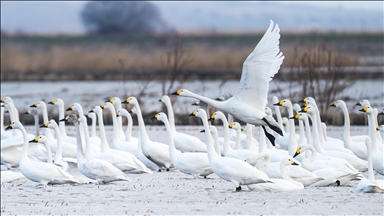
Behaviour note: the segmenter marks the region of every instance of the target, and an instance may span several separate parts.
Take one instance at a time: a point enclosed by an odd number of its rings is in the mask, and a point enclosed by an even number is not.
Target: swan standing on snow
[[[324,155],[333,157],[339,160],[342,159],[346,161],[343,163],[347,163],[352,166],[356,169],[362,172],[368,171],[367,170],[367,163],[366,161],[359,158],[351,152],[351,153],[334,150],[326,150],[324,149],[320,140],[321,139],[318,138],[322,136],[318,134],[318,127],[317,129],[318,124],[317,120],[316,115],[315,107],[308,105],[308,106],[304,108],[301,112],[307,113],[308,115],[311,119],[313,123],[313,133],[315,137],[313,137],[313,145],[319,153],[324,154]]]
[[[200,176],[204,176],[204,178],[214,172],[210,169],[210,164],[208,158],[207,153],[193,152],[185,152],[183,153],[176,149],[174,143],[174,139],[173,137],[174,131],[171,127],[166,114],[162,112],[156,114],[153,118],[163,122],[166,128],[168,134],[169,144],[169,153],[175,168],[182,172],[186,174],[191,175],[196,179]]]
[[[356,187],[356,191],[358,192],[373,193],[384,193],[384,181],[382,180],[375,180],[373,169],[372,159],[371,142],[370,138],[366,138],[365,142],[367,146],[368,158],[368,179],[364,178],[360,181]]]
[[[99,128],[101,140],[101,152],[109,152],[124,157],[129,164],[132,168],[132,169],[127,171],[127,172],[136,174],[145,173],[152,173],[135,155],[128,152],[116,149],[112,149],[109,147],[106,135],[103,120],[102,109],[100,106],[96,106],[92,109],[97,115],[99,124]],[[109,103],[111,107],[113,105],[112,104],[108,102],[106,103]]]
[[[230,181],[235,187],[237,191],[241,190],[241,185],[253,184],[270,182],[266,174],[253,167],[248,163],[244,161],[233,158],[227,157],[222,157],[216,153],[214,149],[207,118],[206,112],[202,109],[198,109],[193,112],[190,116],[194,116],[199,117],[202,121],[204,126],[205,132],[208,142],[208,147],[207,152],[210,165],[212,171],[221,178],[225,180]]]
[[[363,106],[365,107],[359,111],[361,111],[367,113],[368,117],[370,119],[369,123],[371,123],[369,126],[373,132],[372,134],[371,141],[371,155],[373,167],[373,169],[377,172],[382,175],[384,175],[384,161],[383,152],[379,150],[378,145],[380,145],[377,140],[376,137],[375,129],[374,120],[375,116],[374,115],[374,110],[369,106]],[[367,145],[367,140],[366,143]]]
[[[287,159],[283,159],[280,163],[280,172],[283,179],[271,179],[271,178],[268,180],[272,182],[270,183],[264,183],[247,185],[247,187],[251,190],[273,190],[288,191],[293,190],[304,189],[304,185],[301,182],[293,180],[286,174],[285,169],[286,166],[295,165],[299,165],[292,160],[293,159],[285,158]]]
[[[84,124],[81,118],[79,123],[76,115],[72,114],[59,121],[64,121],[73,123],[76,129],[77,149],[77,156],[78,168],[82,174],[91,179],[96,180],[99,184],[104,183],[115,181],[130,181],[127,175],[111,164],[103,160],[98,159],[90,157],[84,153],[82,146],[82,140],[80,136],[80,130],[79,125],[80,123]]]
[[[170,126],[173,131],[172,133],[175,147],[182,152],[206,152],[207,148],[206,144],[205,144],[198,138],[194,136],[188,134],[177,132],[176,130],[173,110],[170,98],[166,95],[163,95],[161,99],[158,100],[166,105],[168,113],[169,123]]]
[[[20,170],[22,174],[30,180],[39,183],[43,185],[52,184],[66,184],[68,183],[70,184],[81,183],[72,176],[55,165],[43,162],[38,162],[29,160],[27,155],[28,149],[28,144],[29,146],[28,140],[26,136],[26,132],[23,126],[20,122],[16,121],[10,124],[7,128],[13,129],[17,129],[21,131],[24,137],[24,141],[23,148],[20,159]]]
[[[367,160],[367,149],[365,144],[363,141],[357,142],[359,141],[353,141],[353,137],[350,136],[350,122],[349,113],[345,103],[343,100],[338,100],[336,101],[329,106],[333,107],[337,107],[339,108],[343,111],[344,117],[344,129],[343,136],[344,146],[349,149],[358,157],[364,160]],[[364,137],[368,138],[368,136],[358,136],[359,138],[357,139],[360,139]]]
[[[269,83],[274,75],[277,73],[284,58],[283,54],[280,52],[279,48],[280,28],[271,21],[269,28],[255,48],[253,52],[248,56],[243,65],[243,69],[241,78],[238,89],[234,96],[224,101],[217,101],[191,92],[185,89],[181,89],[172,94],[182,96],[195,98],[201,101],[203,101],[219,110],[229,113],[241,121],[252,124],[256,126],[268,126],[279,134],[283,136],[282,130],[276,121],[265,113],[264,109],[267,104],[267,96],[269,88]],[[268,137],[272,136],[270,133]]]
[[[140,107],[138,102],[135,97],[129,97],[121,103],[126,103],[131,104],[135,107],[131,110],[137,114],[138,121],[139,127],[139,151],[142,151],[145,156],[159,167],[159,171],[161,171],[160,168],[163,167],[168,171],[173,166],[172,161],[169,154],[169,146],[165,144],[157,142],[151,141],[148,136]]]

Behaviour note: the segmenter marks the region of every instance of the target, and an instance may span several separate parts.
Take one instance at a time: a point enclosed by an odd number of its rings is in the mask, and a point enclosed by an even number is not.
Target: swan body
[[[26,132],[23,126],[20,122],[17,121],[10,123],[9,128],[16,129],[20,130],[24,137],[24,141],[23,148],[20,159],[20,170],[23,175],[27,178],[32,181],[37,182],[43,185],[52,184],[66,184],[68,183],[70,184],[81,183],[72,176],[66,172],[62,170],[55,165],[43,162],[30,161],[27,156],[28,146],[28,141],[26,136]]]
[[[268,29],[251,54],[248,56],[243,65],[242,75],[240,81],[238,89],[234,96],[224,101],[217,101],[191,92],[185,89],[181,89],[172,94],[181,96],[194,98],[204,102],[224,112],[229,113],[241,121],[257,126],[268,126],[273,130],[282,135],[282,130],[276,121],[265,113],[264,109],[267,104],[267,96],[269,88],[269,83],[272,77],[277,73],[284,58],[283,54],[280,52],[279,48],[280,28],[271,21]]]
[[[229,128],[235,127],[235,123],[231,123],[229,126],[226,117],[221,111],[217,111],[211,115],[210,119],[213,120],[217,119],[222,121],[223,122],[224,132],[224,137],[225,141],[223,148],[223,153],[225,157],[229,157],[234,158],[248,162],[250,165],[254,166],[257,162],[256,158],[258,154],[256,151],[247,149],[232,149],[229,144]],[[237,127],[241,128],[240,127],[240,126],[237,122]]]
[[[104,104],[100,106],[95,106],[93,110],[97,114],[99,125],[100,134],[101,140],[101,152],[109,152],[123,157],[127,160],[124,161],[129,163],[129,165],[133,168],[130,170],[123,170],[126,172],[138,174],[145,173],[152,173],[135,155],[128,152],[116,149],[112,149],[109,147],[104,127],[102,111],[102,108],[101,108]],[[108,102],[106,103],[110,106],[112,106],[112,104]]]
[[[168,133],[169,143],[169,153],[173,163],[176,169],[177,169],[183,173],[191,175],[195,178],[198,178],[198,176],[203,176],[205,177],[213,173],[210,167],[210,164],[208,158],[207,153],[197,152],[185,152],[183,153],[176,149],[174,143],[174,138],[172,137],[174,132],[170,125],[169,121],[167,120],[167,116],[165,113],[161,112],[152,117],[164,123]]]
[[[303,168],[300,166],[285,166],[285,171],[287,176],[291,178],[292,180],[297,181],[301,183],[306,187],[324,179]],[[261,157],[264,157],[264,161],[257,163],[256,167],[267,174],[269,178],[276,179],[282,179],[283,177],[281,173],[281,162],[270,162],[270,154],[266,152],[262,152],[264,153],[260,153]],[[286,155],[286,158],[283,158],[281,161],[288,159]]]
[[[208,142],[208,148],[207,152],[210,165],[212,171],[221,178],[230,182],[235,186],[236,190],[241,190],[241,185],[245,185],[261,183],[270,182],[267,175],[244,161],[233,158],[227,157],[222,157],[216,153],[214,149],[211,136],[206,113],[203,109],[197,109],[190,115],[198,117],[203,121],[205,132]]]
[[[80,129],[79,124],[80,123],[84,124],[82,118],[78,119],[81,121],[78,121],[77,116],[72,114],[59,121],[65,121],[70,122],[74,124],[76,129],[77,149],[77,155],[78,169],[82,174],[91,179],[96,180],[99,184],[112,182],[115,181],[130,181],[129,177],[124,173],[109,162],[89,156],[85,154],[82,146],[82,142]]]
[[[367,151],[363,138],[369,136],[359,136],[359,137],[355,139],[358,140],[362,139],[363,140],[359,142],[354,140],[352,136],[350,136],[350,122],[349,113],[345,103],[343,100],[338,100],[336,101],[329,106],[333,107],[337,107],[339,108],[343,111],[344,117],[344,127],[343,138],[344,146],[349,149],[358,157],[364,160],[367,160]]]
[[[144,122],[139,104],[135,97],[130,97],[125,100],[121,103],[128,103],[134,106],[131,111],[137,114],[138,121],[139,125],[139,134],[140,132],[139,141],[139,148],[146,157],[160,168],[163,167],[168,171],[173,165],[172,161],[169,154],[169,146],[163,143],[155,142],[150,140],[146,131]]]
[[[369,122],[369,126],[373,132],[371,134],[371,144],[372,142],[370,149],[371,152],[372,166],[375,171],[382,175],[384,175],[384,159],[383,152],[379,150],[378,146],[382,144],[378,142],[375,131],[375,124],[374,126],[375,118],[374,109],[371,109],[373,108],[369,106],[365,106],[359,111],[365,112],[370,120]],[[367,138],[364,143],[367,144]],[[367,147],[367,151],[369,150]]]
[[[299,165],[296,163],[291,159],[285,158],[287,159],[283,159],[280,163],[280,172],[282,176],[283,179],[276,179],[270,178],[271,183],[264,183],[247,185],[247,187],[251,190],[271,190],[288,191],[293,190],[304,189],[304,185],[300,182],[292,180],[285,172],[285,166],[294,165]]]
[[[163,95],[161,99],[158,100],[166,105],[168,114],[169,122],[170,126],[173,131],[172,133],[175,147],[182,152],[206,152],[207,148],[206,144],[196,137],[191,135],[179,132],[176,131],[174,116],[173,110],[170,98],[166,95]]]
[[[324,149],[320,140],[321,135],[319,134],[318,133],[318,127],[317,129],[318,124],[316,116],[316,108],[310,105],[306,106],[301,112],[307,113],[313,122],[313,133],[314,135],[313,144],[317,151],[322,154],[326,156],[330,156],[336,158],[338,158],[338,160],[342,159],[344,160],[351,165],[356,169],[362,172],[366,172],[368,166],[366,161],[359,158],[355,155],[351,151],[347,149],[350,152],[346,152],[337,150],[326,150]]]
[[[147,158],[139,148],[138,140],[136,137],[132,137],[131,135],[132,125],[132,118],[131,116],[126,109],[122,108],[116,111],[116,117],[125,116],[128,118],[128,126],[126,134],[126,139],[127,145],[122,145],[116,146],[118,150],[119,147],[123,148],[119,150],[121,150],[129,152],[133,154],[147,167],[152,170],[157,170],[160,168],[159,167]]]
[[[1,184],[3,185],[5,183],[16,183],[20,184],[27,182],[28,180],[21,172],[8,170],[3,170],[5,171],[1,171]]]

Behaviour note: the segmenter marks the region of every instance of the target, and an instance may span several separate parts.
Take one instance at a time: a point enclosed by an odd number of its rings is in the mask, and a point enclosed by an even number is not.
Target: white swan
[[[112,103],[108,102],[102,104],[99,106],[103,109],[107,109],[110,111],[112,119],[113,131],[113,133],[111,145],[112,149],[114,149],[123,150],[128,152],[137,156],[137,148],[138,150],[137,144],[123,140],[122,141],[122,137],[120,137],[119,126],[118,128],[119,123],[118,119],[122,120],[120,119],[122,118],[117,118],[115,108]]]
[[[223,101],[218,101],[202,96],[193,93],[185,89],[181,89],[172,94],[195,98],[205,102],[219,110],[229,113],[241,121],[252,124],[256,126],[268,126],[279,134],[283,135],[279,125],[275,120],[267,115],[264,111],[264,109],[267,104],[267,96],[269,88],[269,83],[274,75],[277,73],[284,58],[283,54],[280,52],[279,48],[280,28],[271,21],[268,29],[252,53],[248,56],[243,65],[243,69],[241,78],[238,89],[234,96],[227,100]]]
[[[5,109],[4,104],[5,103],[1,102],[0,111],[1,109],[0,120],[0,135],[1,135],[0,139],[2,140],[10,137],[13,136],[13,132],[11,131],[5,131],[4,126]]]
[[[119,146],[124,148],[120,149],[131,153],[135,155],[145,166],[152,170],[157,170],[160,168],[159,167],[147,158],[139,148],[138,140],[136,137],[132,137],[131,134],[133,123],[132,117],[131,116],[127,110],[123,108],[122,108],[116,111],[116,117],[124,116],[127,117],[128,121],[128,125],[126,130],[126,139],[127,145],[121,145]]]
[[[369,106],[371,106],[369,101],[366,99],[365,99],[356,104],[362,107]],[[376,131],[376,137],[378,143],[383,143],[383,141],[382,137],[380,133]],[[373,107],[373,112],[374,116],[380,115],[384,115],[382,113],[378,114],[378,109],[374,108]],[[369,129],[369,137],[372,137],[372,133],[374,133],[375,131],[370,128]],[[374,122],[371,124],[377,125],[378,125],[377,118],[374,118]],[[379,145],[380,152],[381,151],[383,151],[383,145]],[[368,118],[368,125],[371,125],[370,118]],[[365,141],[365,137],[361,139],[359,140],[361,141]]]
[[[95,180],[99,183],[106,183],[114,181],[130,181],[128,176],[120,170],[110,163],[93,157],[90,157],[84,153],[82,146],[81,131],[80,133],[79,122],[76,115],[72,114],[64,118],[60,121],[65,121],[70,122],[74,124],[76,129],[77,149],[77,155],[78,169],[82,174],[91,179]]]
[[[94,153],[100,152],[100,147],[101,139],[98,137],[91,137],[89,136],[88,125],[86,124],[82,124],[82,127],[80,127],[80,132],[84,134],[83,138],[82,136],[83,142],[84,140],[86,144],[85,151],[87,153],[93,152]],[[82,106],[78,103],[73,103],[65,110],[68,111],[77,111],[78,113],[79,118],[86,118],[84,114]],[[89,145],[87,144],[91,143],[94,145]]]
[[[59,130],[61,134],[62,141],[74,144],[75,146],[76,144],[76,138],[72,136],[68,136],[66,132],[65,126],[65,122],[60,122],[59,120]],[[59,119],[57,120],[63,119],[65,116],[65,110],[64,101],[60,98],[58,98],[48,102],[48,104],[50,104],[54,105],[58,107]]]
[[[91,130],[90,137],[97,137],[96,131],[97,121],[97,115],[93,112],[89,111],[87,115],[85,116],[91,119]]]
[[[173,131],[172,134],[173,134],[174,144],[176,148],[182,152],[206,152],[207,148],[206,144],[205,144],[198,138],[194,136],[176,131],[174,116],[173,110],[170,98],[166,95],[163,95],[161,99],[158,100],[166,105],[168,113],[169,122],[170,126]]]
[[[118,139],[120,139],[122,141],[126,141],[127,139],[126,134],[124,134],[123,129],[122,123],[122,119],[120,118],[118,118],[117,121],[117,129]],[[120,98],[116,97],[112,97],[107,101],[105,102],[110,102],[114,106],[115,110],[118,110],[122,108],[122,104]]]
[[[344,116],[344,127],[343,136],[344,146],[349,149],[358,157],[364,160],[367,160],[367,149],[365,144],[364,141],[359,142],[357,141],[353,141],[353,137],[351,136],[350,135],[350,122],[349,113],[345,103],[343,100],[338,100],[329,105],[332,107],[336,107],[340,108],[343,112]],[[368,138],[368,136],[358,136],[358,138],[354,140],[359,140],[365,137]]]
[[[71,158],[76,158],[77,153],[76,146],[71,143],[63,142],[61,136],[61,134],[59,130],[59,127],[55,121],[55,120],[52,119],[39,127],[44,128],[48,128],[53,130],[56,134],[56,138],[54,142],[50,141],[49,140],[50,145],[55,144],[56,144],[54,154],[55,152],[55,158],[54,160],[58,162],[56,163],[60,163],[62,162],[63,170],[67,171],[69,170],[66,170],[68,166],[64,161],[62,161],[62,157]]]
[[[148,136],[140,107],[138,102],[135,97],[129,97],[121,103],[125,103],[132,104],[134,107],[133,112],[137,114],[138,121],[139,127],[139,151],[141,150],[146,157],[154,163],[160,168],[164,167],[168,171],[173,166],[172,161],[169,154],[169,146],[165,144],[158,142],[151,141]]]
[[[28,141],[26,136],[26,132],[23,126],[20,122],[16,121],[11,123],[8,127],[12,129],[17,129],[21,131],[24,137],[24,141],[23,148],[20,159],[20,170],[22,174],[30,180],[39,183],[43,185],[52,184],[66,184],[68,183],[70,184],[81,183],[72,176],[66,172],[62,170],[55,165],[43,162],[38,162],[29,160],[27,156],[28,148]]]
[[[368,158],[368,179],[364,178],[360,181],[356,187],[356,191],[358,192],[373,193],[384,193],[384,181],[382,180],[375,180],[374,174],[373,172],[372,155],[371,146],[371,142],[370,138],[366,138],[365,142],[367,146]]]
[[[7,148],[8,147],[18,145],[22,145],[23,143],[23,138],[21,132],[18,130],[13,130],[10,132],[5,134],[4,138],[1,139],[1,149]],[[18,113],[15,113],[15,110],[13,102],[5,102],[1,105],[4,109],[4,110],[9,112],[10,122],[14,121],[18,121]],[[4,131],[8,132],[7,130]]]
[[[34,118],[34,120],[35,134],[33,135],[38,136],[40,135],[39,126],[39,117],[37,109],[35,108],[30,107],[24,114],[28,114],[33,116]]]
[[[260,183],[270,182],[266,174],[253,167],[248,163],[234,158],[226,157],[222,157],[216,153],[214,149],[211,136],[206,113],[203,109],[198,109],[189,115],[199,117],[202,121],[204,126],[205,132],[208,142],[208,147],[207,151],[211,169],[218,176],[223,179],[231,182],[235,187],[236,191],[241,190],[241,185],[255,184]]]
[[[208,158],[207,153],[197,152],[185,152],[183,153],[176,149],[174,143],[174,139],[173,137],[174,131],[171,127],[166,114],[162,112],[156,114],[153,118],[163,122],[166,128],[168,134],[169,144],[169,153],[173,163],[176,169],[177,169],[183,173],[190,175],[192,175],[195,179],[199,176],[204,176],[204,178],[214,172],[210,169],[210,164]]]
[[[358,170],[362,172],[364,172],[368,169],[366,161],[359,158],[355,155],[353,153],[343,152],[344,151],[326,150],[324,149],[319,139],[322,136],[318,134],[318,127],[317,129],[318,124],[317,119],[315,116],[315,112],[316,112],[314,107],[310,105],[306,106],[301,112],[307,113],[311,119],[313,123],[313,133],[315,137],[313,137],[313,145],[319,153],[323,154],[327,156],[331,156],[335,158],[338,158],[338,160],[343,159],[348,163]]]
[[[322,124],[318,107],[314,98],[310,97],[306,97],[301,102],[307,103],[304,105],[311,105],[313,108],[313,115],[316,120],[317,124],[317,130],[316,130],[319,135],[319,139],[324,146],[325,149],[330,150],[335,150],[347,152],[352,153],[349,149],[344,149],[344,144],[342,140],[330,137],[325,136],[321,124]],[[312,132],[315,133],[315,131]]]
[[[218,138],[218,132],[216,127],[211,125],[209,126],[211,134],[214,144],[214,148],[218,155],[224,156],[223,153],[223,146],[221,146]],[[203,130],[199,131],[201,132],[205,132],[204,128]],[[205,141],[208,142],[208,140]]]
[[[109,147],[105,131],[103,120],[102,108],[99,106],[95,106],[93,109],[94,111],[97,115],[99,124],[99,128],[101,140],[101,152],[110,152],[114,154],[119,155],[125,158],[126,160],[132,168],[131,170],[125,171],[126,172],[137,174],[146,173],[152,173],[135,155],[128,152],[116,149],[112,149]],[[112,104],[108,102],[106,103],[109,103],[112,107]]]
[[[384,161],[383,152],[379,150],[378,145],[380,145],[380,144],[376,138],[376,133],[372,133],[371,142],[372,143],[371,148],[372,155],[371,157],[372,159],[373,169],[377,172],[382,175],[384,175]],[[374,114],[374,110],[369,106],[364,106],[360,111],[367,113],[368,117],[369,118],[370,118],[369,124],[370,123],[369,127],[370,127],[372,131],[376,132],[375,130],[376,126],[374,124],[375,120],[373,119],[375,118]]]
[[[78,170],[77,166],[77,162],[76,158],[63,158],[60,150],[59,150],[61,147],[58,141],[58,151],[56,151],[54,158],[55,158],[53,162],[52,160],[51,153],[49,142],[47,138],[43,135],[39,135],[41,136],[38,136],[34,139],[28,142],[33,143],[43,143],[47,150],[47,163],[52,163],[61,169],[67,172],[72,175],[75,179],[82,183],[95,183],[97,182],[91,179],[90,179],[85,176]]]
[[[270,178],[271,183],[264,183],[247,185],[247,187],[251,190],[257,190],[255,191],[264,190],[271,190],[288,191],[293,190],[304,189],[304,185],[300,182],[292,179],[286,174],[285,169],[286,166],[295,165],[299,165],[296,163],[291,159],[287,158],[283,159],[280,163],[280,171],[282,178],[283,179],[277,179]]]
[[[211,115],[210,119],[215,120],[221,120],[223,124],[224,132],[224,140],[223,153],[225,157],[229,157],[234,158],[245,161],[253,166],[257,163],[257,160],[258,152],[254,151],[255,150],[243,149],[232,149],[229,144],[229,128],[235,124],[233,123],[232,122],[229,126],[226,117],[221,111],[217,111]]]
[[[4,185],[4,183],[13,183],[22,184],[28,181],[28,180],[21,172],[12,170],[5,170],[0,172],[2,173],[0,174],[1,178],[1,185]]]

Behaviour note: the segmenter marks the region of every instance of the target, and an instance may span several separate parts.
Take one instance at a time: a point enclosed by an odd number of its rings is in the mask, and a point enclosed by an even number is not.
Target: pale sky
[[[151,1],[158,7],[164,19],[170,26],[182,31],[190,31],[202,29],[231,30],[248,30],[258,28],[264,29],[269,23],[264,20],[274,19],[279,22],[282,29],[301,30],[311,28],[341,30],[372,30],[376,31],[383,30],[384,9],[382,1],[369,2],[365,1],[342,1],[338,2],[328,1],[316,1],[312,2],[306,1],[225,1],[221,2],[217,1],[210,2],[206,1],[199,2],[195,1]],[[79,14],[87,1],[51,1],[32,2],[10,1],[1,1],[1,26],[2,30],[13,32],[19,30],[30,33],[84,33],[84,28]]]

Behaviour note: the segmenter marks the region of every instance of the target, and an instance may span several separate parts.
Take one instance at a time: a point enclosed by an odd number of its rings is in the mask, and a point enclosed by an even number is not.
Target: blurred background
[[[89,108],[100,101],[92,98],[137,96],[142,101],[157,100],[164,94],[169,94],[181,87],[195,88],[195,92],[212,98],[235,91],[241,75],[242,64],[267,29],[271,20],[278,24],[281,30],[280,48],[285,57],[282,67],[271,83],[270,96],[277,95],[280,99],[287,98],[294,102],[309,96],[314,97],[320,105],[322,114],[329,124],[343,124],[340,111],[328,107],[336,99],[344,99],[355,116],[355,124],[366,124],[366,117],[358,112],[355,104],[363,99],[369,99],[372,106],[381,110],[384,106],[384,39],[383,30],[384,6],[382,1],[342,1],[338,2],[316,1],[295,2],[243,1],[190,1],[151,1],[129,2],[119,1],[37,2],[1,1],[1,69],[2,97],[11,96],[23,102],[14,103],[21,108],[40,100],[49,101],[60,96],[67,103],[82,101]],[[110,87],[95,95],[93,90],[87,90],[80,85],[76,90],[89,99],[75,97],[71,90],[75,82],[92,83],[97,86],[108,80]],[[192,110],[182,106],[192,101],[172,97],[176,113],[183,114]],[[161,108],[147,103],[145,112],[149,114]],[[187,118],[180,118],[180,124],[191,123]],[[43,93],[35,90],[44,85],[47,90]],[[52,85],[61,88],[53,92]],[[28,83],[31,87],[23,89]]]

